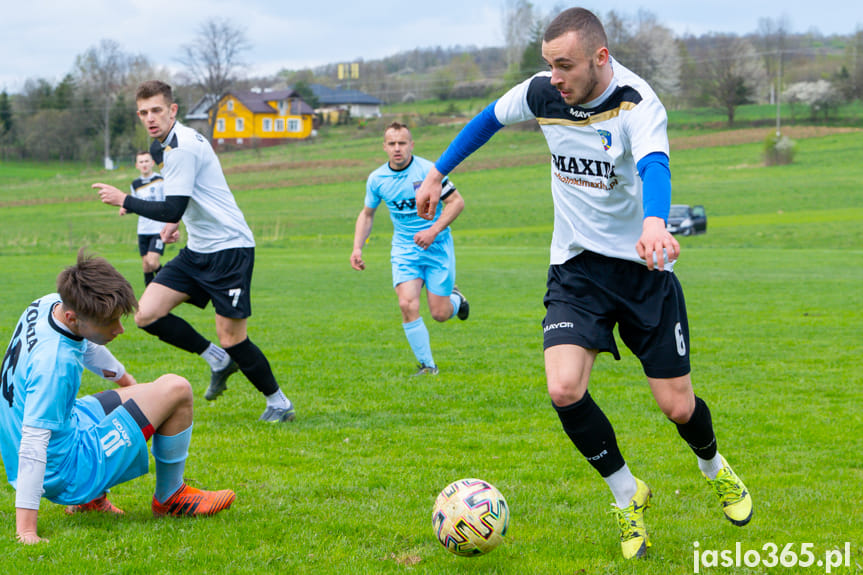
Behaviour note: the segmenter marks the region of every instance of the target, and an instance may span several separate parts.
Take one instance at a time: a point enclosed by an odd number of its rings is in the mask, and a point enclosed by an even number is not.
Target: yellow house
[[[270,146],[309,137],[313,129],[314,110],[293,90],[276,90],[274,91],[245,91],[228,92],[220,99],[215,107],[216,118],[212,140],[215,147],[235,146],[240,147]]]

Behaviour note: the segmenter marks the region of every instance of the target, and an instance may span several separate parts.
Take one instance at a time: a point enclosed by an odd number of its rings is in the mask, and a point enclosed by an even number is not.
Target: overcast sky
[[[178,70],[177,48],[192,41],[201,23],[211,16],[230,16],[237,27],[244,30],[253,48],[242,56],[250,65],[249,76],[271,75],[284,68],[299,69],[343,61],[371,60],[419,47],[496,46],[504,45],[501,21],[505,0],[438,0],[417,2],[410,0],[325,0],[320,2],[291,0],[75,0],[7,0],[0,10],[0,90],[19,92],[27,78],[45,78],[54,85],[73,70],[75,57],[106,38],[117,41],[125,53],[146,55],[152,64]],[[649,0],[590,0],[580,4],[602,15],[611,10],[633,18],[642,7],[678,35],[714,32],[744,34],[757,31],[760,18],[786,19],[792,32],[817,31],[826,35],[836,34],[851,35],[863,26],[863,6],[859,0],[833,0],[821,6],[810,0]],[[532,4],[544,13],[578,4],[550,0],[532,0]]]

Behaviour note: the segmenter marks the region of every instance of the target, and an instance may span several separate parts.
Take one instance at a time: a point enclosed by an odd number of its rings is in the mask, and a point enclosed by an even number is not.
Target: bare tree
[[[239,59],[242,53],[251,48],[244,30],[234,27],[228,19],[211,18],[203,23],[198,30],[198,34],[192,43],[182,47],[182,56],[178,59],[187,69],[187,75],[203,91],[204,97],[216,102],[226,93],[238,77],[245,64]],[[215,106],[209,110],[209,132],[208,137],[212,137],[216,116]]]
[[[508,72],[518,74],[520,65],[525,49],[531,38],[532,27],[535,20],[533,4],[526,0],[504,0],[501,20],[503,31],[506,60]]]
[[[710,100],[726,110],[729,125],[733,125],[736,108],[741,105],[755,101],[755,97],[765,84],[766,78],[763,62],[750,41],[731,35],[715,35],[700,57],[705,89]]]
[[[125,86],[132,58],[121,50],[118,42],[108,39],[102,39],[98,46],[92,47],[76,58],[75,68],[80,80],[79,84],[81,88],[93,95],[94,99],[100,103],[101,109],[101,117],[100,126],[103,132],[104,154],[104,164],[106,169],[110,169],[114,166],[110,158],[111,142],[111,127],[110,114],[116,97]]]
[[[680,90],[681,57],[679,48],[670,29],[658,24],[656,16],[649,12],[640,9],[635,24],[611,10],[606,18],[606,31],[609,38],[610,50],[613,56],[625,66],[646,80],[656,92],[662,95],[676,95]]]

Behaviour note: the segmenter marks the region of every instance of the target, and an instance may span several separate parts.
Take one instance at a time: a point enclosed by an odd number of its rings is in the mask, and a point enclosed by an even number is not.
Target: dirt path
[[[670,144],[672,150],[682,150],[706,147],[736,145],[763,141],[774,130],[767,128],[748,128],[744,129],[729,130],[707,134],[691,136],[684,136],[671,139]],[[826,136],[831,134],[857,132],[863,131],[857,128],[806,126],[799,127],[788,127],[781,130],[782,134],[792,139],[801,139]]]

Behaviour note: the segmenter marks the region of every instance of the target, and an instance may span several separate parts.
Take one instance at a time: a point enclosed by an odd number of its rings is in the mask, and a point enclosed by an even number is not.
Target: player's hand
[[[680,243],[666,229],[664,219],[656,217],[649,217],[644,219],[642,235],[636,244],[637,253],[646,263],[649,270],[657,269],[663,272],[665,262],[671,262],[677,259],[680,253]]]
[[[130,387],[138,384],[136,379],[128,372],[127,372],[115,382],[119,387]]]
[[[163,242],[166,244],[176,243],[180,237],[179,227],[179,223],[167,223],[160,232],[160,236]]]
[[[432,167],[421,185],[416,191],[415,197],[416,201],[417,212],[420,217],[427,220],[432,220],[435,216],[442,189],[443,175],[434,167]]]
[[[425,250],[435,241],[437,234],[434,230],[428,229],[416,233],[413,238],[415,244]]]
[[[27,545],[37,544],[38,543],[43,542],[47,543],[49,540],[46,538],[40,538],[36,532],[21,532],[16,534],[17,542]]]
[[[362,258],[362,249],[354,249],[350,257],[350,261],[352,268],[359,271],[363,271],[365,268],[365,264]]]
[[[102,183],[94,183],[91,187],[97,190],[101,201],[105,204],[122,207],[124,201],[127,194],[113,186]]]
[[[120,207],[118,212],[120,216],[124,216],[128,213],[126,209],[122,207]]]

